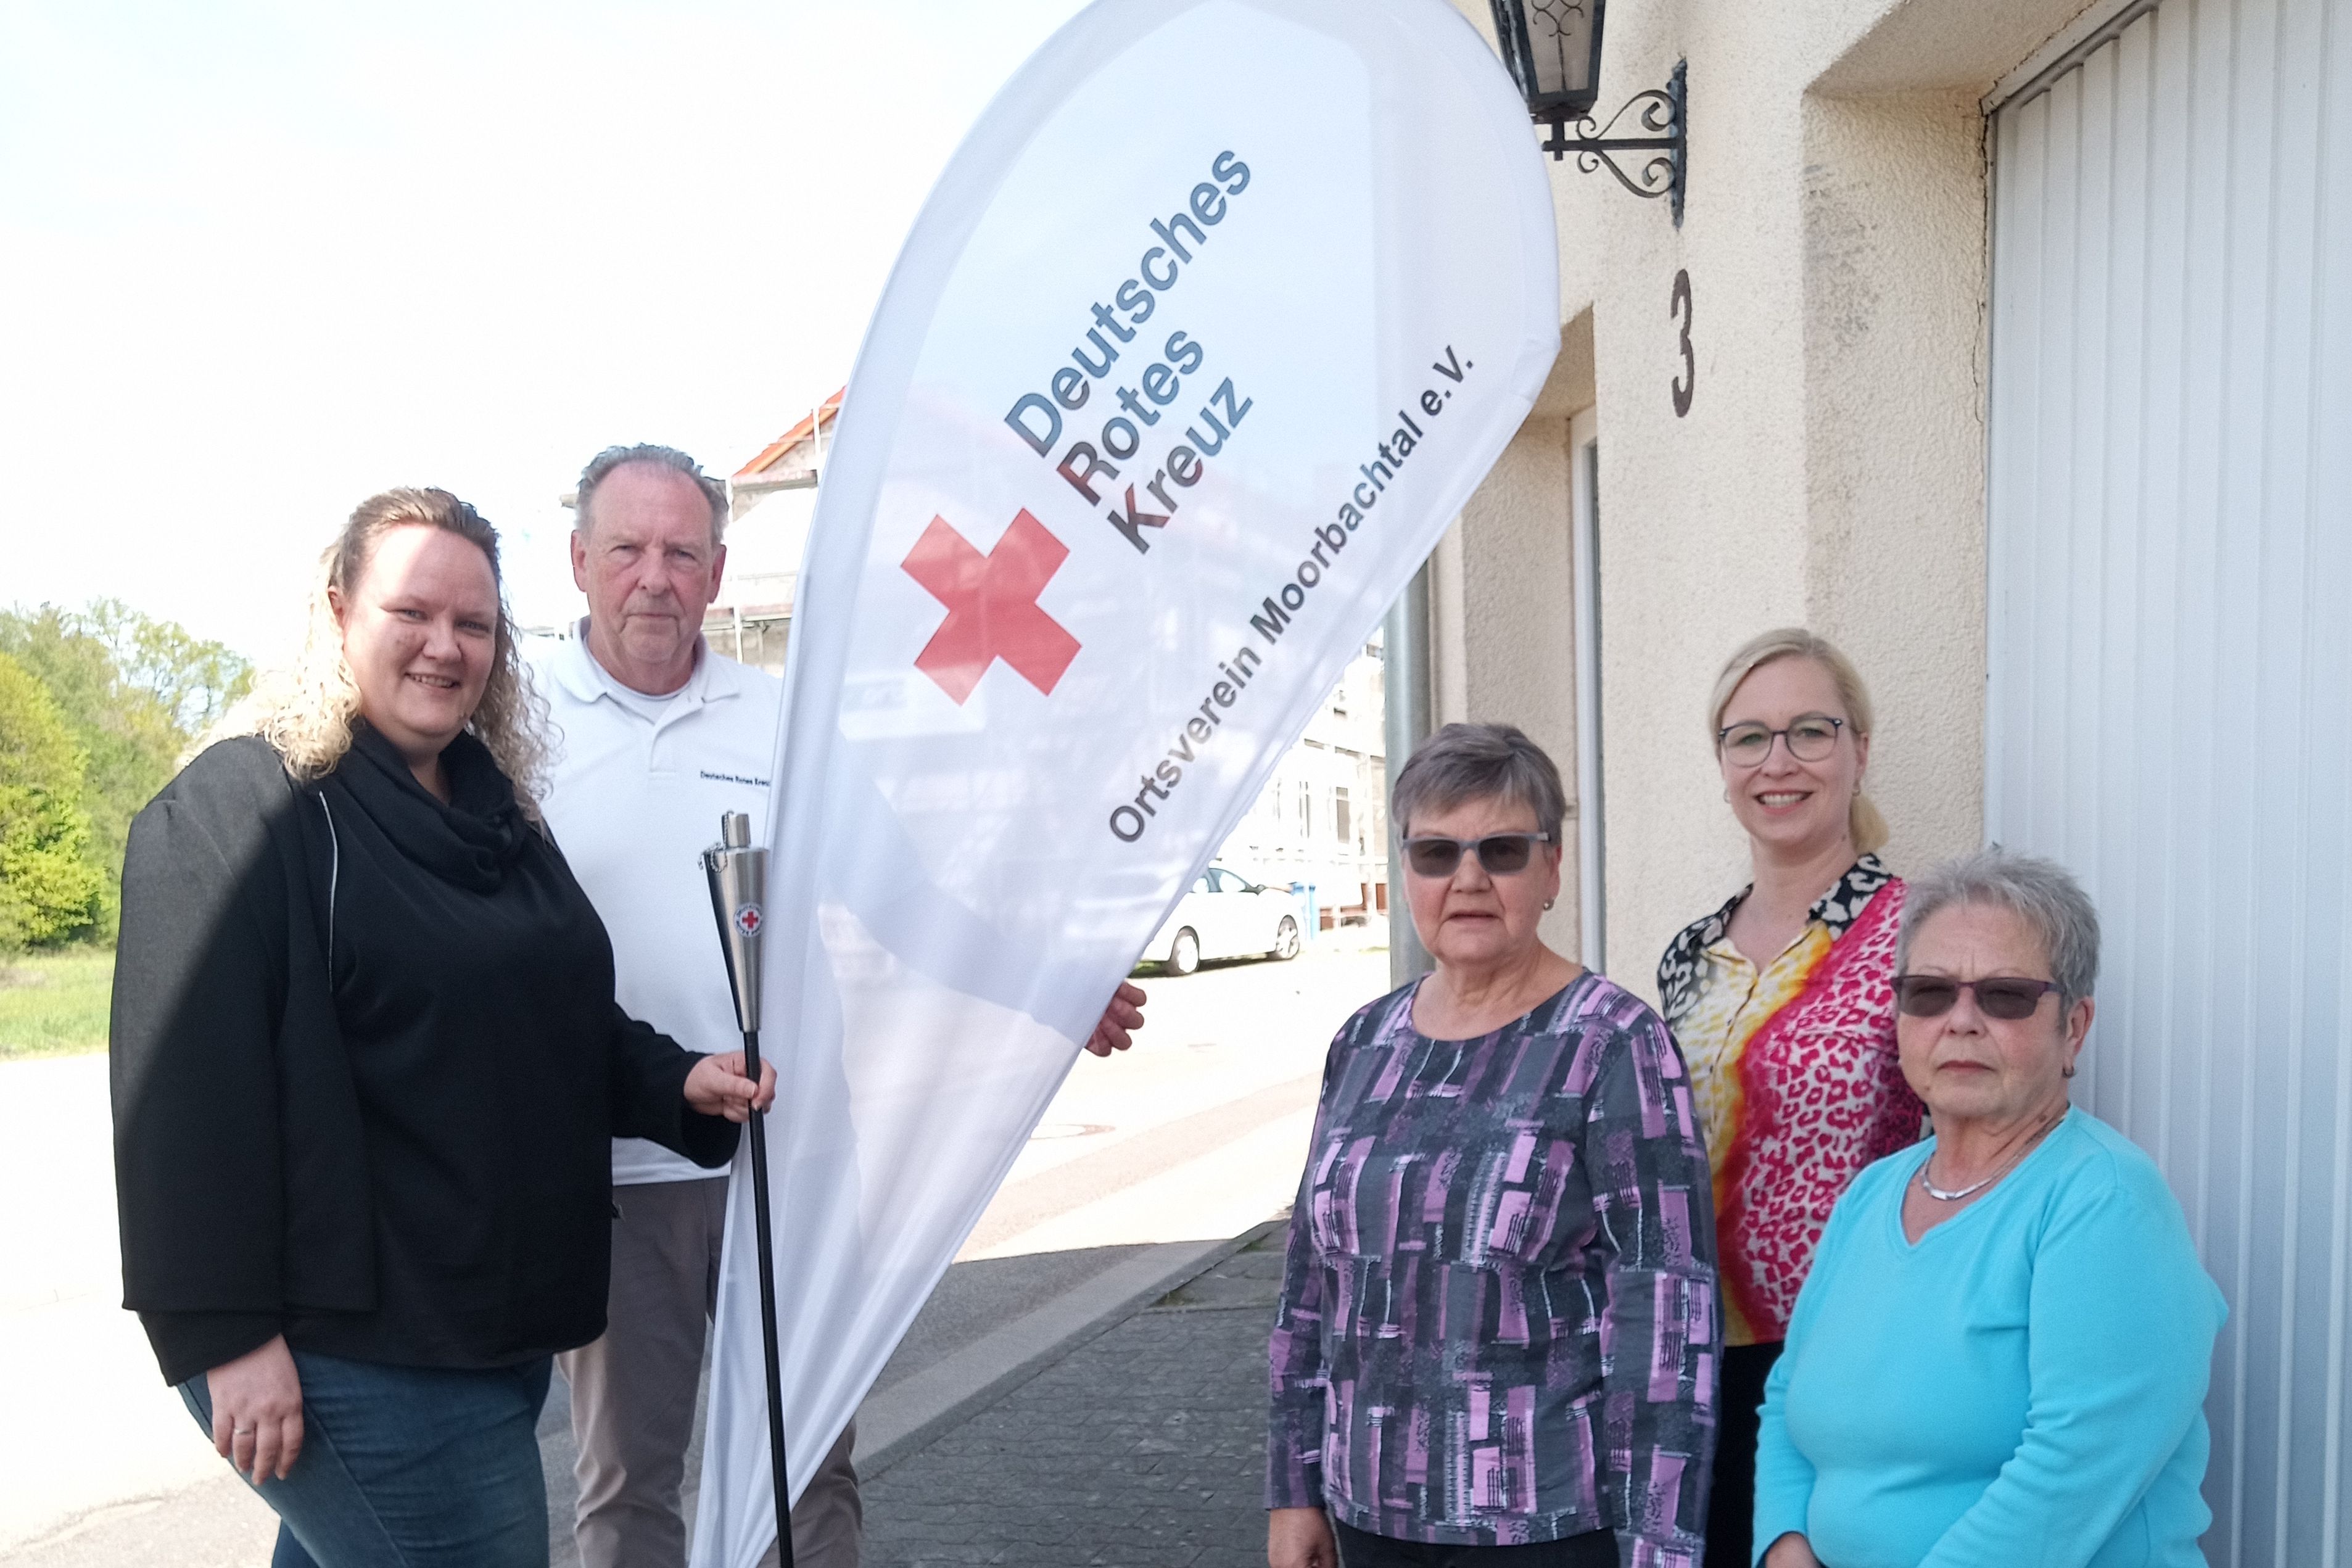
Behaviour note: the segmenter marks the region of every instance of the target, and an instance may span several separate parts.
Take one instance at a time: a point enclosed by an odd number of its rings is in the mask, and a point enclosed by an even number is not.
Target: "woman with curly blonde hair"
[[[344,608],[379,541],[396,529],[413,526],[436,528],[477,547],[488,565],[494,591],[500,580],[497,531],[469,505],[446,490],[403,489],[383,492],[361,504],[337,539],[322,554],[309,611],[304,645],[293,667],[265,679],[252,700],[223,726],[224,733],[254,732],[269,742],[296,777],[313,780],[333,770],[352,746],[353,721],[362,714],[362,696],[344,647]],[[520,805],[535,820],[545,763],[544,706],[530,689],[507,606],[499,596],[487,676],[466,726],[513,784]]]
[[[534,1432],[553,1355],[599,1336],[608,1294],[611,1137],[649,1137],[710,1168],[732,1157],[740,1122],[769,1101],[773,1074],[747,1079],[740,1055],[696,1056],[618,1010],[605,930],[536,816],[541,735],[500,590],[496,531],[467,504],[441,489],[397,489],[363,501],[324,557],[303,657],[253,708],[252,731],[207,747],[135,819],[129,842],[112,1023],[113,1102],[126,1305],[140,1313],[163,1372],[220,1450],[280,1515],[279,1567],[369,1568],[428,1561],[544,1568],[547,1505]]]

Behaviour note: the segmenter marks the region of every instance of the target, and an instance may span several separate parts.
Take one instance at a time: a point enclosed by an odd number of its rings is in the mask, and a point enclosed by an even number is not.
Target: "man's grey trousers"
[[[719,1279],[728,1183],[724,1177],[616,1186],[607,1331],[599,1341],[557,1358],[570,1386],[579,1494],[574,1532],[583,1568],[684,1568],[688,1548],[679,1500],[708,1328]],[[852,1459],[855,1423],[839,1438],[791,1514],[797,1568],[857,1568],[863,1513]]]

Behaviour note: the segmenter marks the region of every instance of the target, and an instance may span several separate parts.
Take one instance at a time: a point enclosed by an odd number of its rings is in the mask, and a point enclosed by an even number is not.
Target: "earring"
[[[2062,1077],[2070,1079],[2076,1076],[2077,1068],[2073,1064],[2069,1064],[2062,1069]]]
[[[1547,900],[1543,905],[1543,909],[1548,911],[1553,908],[1556,901],[1555,900]]]

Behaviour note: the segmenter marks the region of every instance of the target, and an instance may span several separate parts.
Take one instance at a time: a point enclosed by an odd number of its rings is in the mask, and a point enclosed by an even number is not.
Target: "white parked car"
[[[1170,973],[1182,976],[1193,973],[1203,959],[1267,955],[1285,960],[1295,958],[1301,951],[1300,900],[1292,891],[1255,883],[1229,868],[1213,865],[1200,877],[1145,950],[1140,962],[1160,963]]]

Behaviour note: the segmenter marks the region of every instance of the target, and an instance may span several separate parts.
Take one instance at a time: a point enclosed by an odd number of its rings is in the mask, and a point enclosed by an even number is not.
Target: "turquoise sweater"
[[[1933,1142],[1874,1163],[1834,1207],[1768,1387],[1757,1466],[1755,1550],[1759,1560],[1783,1533],[1802,1532],[1825,1568],[2203,1568],[2198,1541],[2211,1519],[2200,1493],[2210,1442],[2201,1407],[2224,1302],[2199,1262],[2179,1206],[2148,1156],[2105,1123],[2075,1110],[1988,1195],[1910,1244],[1901,1229],[1901,1201]]]

